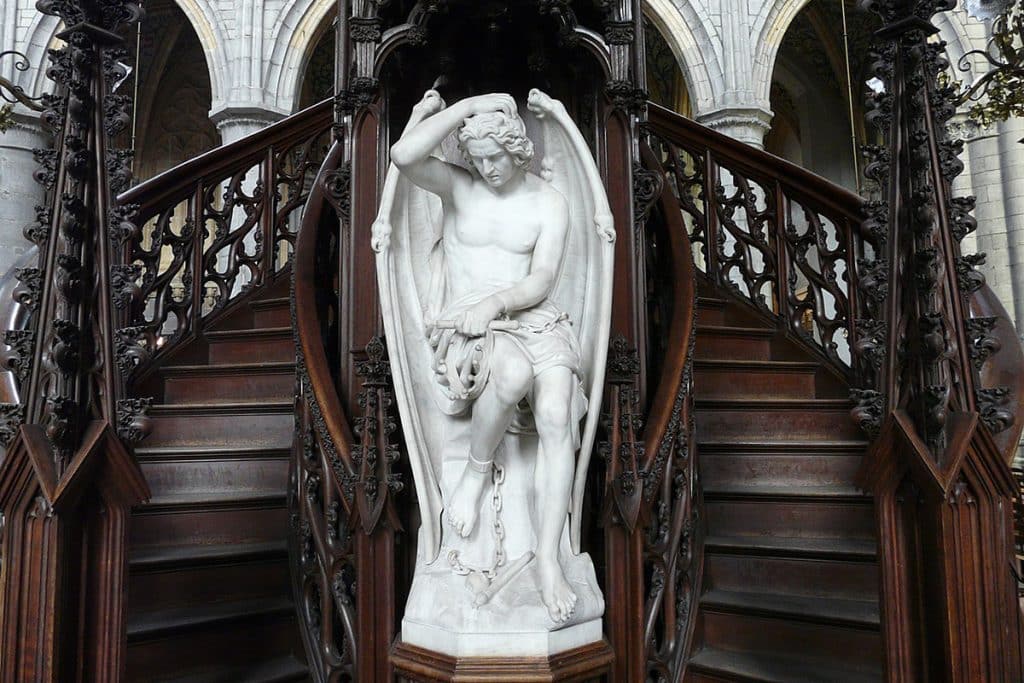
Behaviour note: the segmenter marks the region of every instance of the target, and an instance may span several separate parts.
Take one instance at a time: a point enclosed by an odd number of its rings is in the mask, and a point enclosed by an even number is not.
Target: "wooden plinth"
[[[415,683],[555,683],[609,681],[614,655],[608,643],[603,641],[546,657],[453,657],[404,643],[398,640],[393,648],[390,659],[399,682]]]

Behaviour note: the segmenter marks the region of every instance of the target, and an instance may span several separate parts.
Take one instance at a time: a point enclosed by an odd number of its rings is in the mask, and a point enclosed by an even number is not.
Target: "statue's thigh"
[[[520,348],[508,338],[501,335],[495,335],[488,383],[503,402],[513,404],[517,403],[530,391],[534,381],[532,364]]]

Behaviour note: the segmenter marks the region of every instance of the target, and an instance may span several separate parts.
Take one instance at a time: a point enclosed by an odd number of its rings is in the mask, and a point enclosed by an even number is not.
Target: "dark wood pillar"
[[[853,414],[874,438],[861,473],[862,485],[875,496],[879,535],[882,619],[888,681],[1020,681],[1019,612],[1013,568],[1012,504],[1015,496],[1012,475],[991,434],[1010,425],[1014,415],[1001,406],[1004,390],[980,388],[978,372],[992,347],[983,341],[995,318],[968,320],[968,297],[985,283],[975,266],[985,261],[983,255],[961,255],[959,241],[965,234],[967,201],[952,198],[951,183],[964,167],[957,157],[963,143],[949,137],[945,123],[956,111],[953,89],[939,85],[947,66],[943,45],[929,40],[938,30],[930,21],[935,12],[951,9],[954,3],[883,0],[870,6],[884,20],[872,69],[885,88],[869,97],[870,118],[886,137],[886,146],[869,149],[873,158],[864,174],[878,183],[886,199],[869,205],[869,224],[883,236],[882,250],[859,265],[863,270],[887,275],[884,308],[868,309],[885,330],[885,348],[870,386],[854,392],[859,404]],[[867,337],[854,346],[868,361],[863,349],[878,350]]]
[[[131,267],[116,269],[112,257],[110,223],[123,227],[124,214],[113,210],[112,196],[125,188],[130,177],[130,155],[107,144],[130,123],[130,99],[114,92],[114,83],[125,77],[123,43],[117,31],[141,18],[138,5],[118,0],[40,1],[38,9],[63,20],[65,46],[53,52],[47,75],[58,83],[55,94],[46,98],[42,121],[54,129],[56,149],[36,151],[42,167],[36,175],[51,196],[49,206],[29,233],[40,247],[40,267],[21,270],[21,293],[32,311],[32,328],[18,335],[15,364],[21,379],[21,405],[3,405],[1,433],[8,449],[0,469],[0,507],[4,516],[0,620],[3,635],[0,680],[4,683],[116,682],[124,669],[126,548],[130,507],[149,497],[147,485],[128,447],[148,432],[147,399],[124,399],[120,368],[128,359],[115,354],[116,317],[113,290],[129,299],[138,291]]]

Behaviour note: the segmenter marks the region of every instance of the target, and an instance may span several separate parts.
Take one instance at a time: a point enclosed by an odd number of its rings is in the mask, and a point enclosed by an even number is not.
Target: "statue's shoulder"
[[[527,185],[535,200],[542,202],[545,207],[552,209],[561,209],[567,206],[567,201],[560,191],[554,188],[551,184],[535,174],[530,173],[526,176],[528,181]]]

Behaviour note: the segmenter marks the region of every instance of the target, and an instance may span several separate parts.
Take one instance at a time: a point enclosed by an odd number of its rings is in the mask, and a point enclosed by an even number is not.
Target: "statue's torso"
[[[469,294],[486,289],[503,288],[520,281],[529,275],[533,252],[544,225],[537,207],[544,188],[537,187],[541,180],[531,176],[521,189],[507,195],[496,195],[476,181],[464,194],[455,198],[454,210],[445,215],[444,240],[449,295],[456,301]]]

